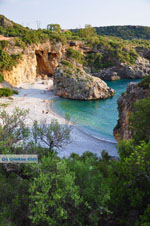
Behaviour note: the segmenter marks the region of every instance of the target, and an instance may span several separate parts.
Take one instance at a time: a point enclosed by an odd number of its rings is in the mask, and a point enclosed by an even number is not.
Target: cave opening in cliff
[[[39,74],[42,78],[43,77],[47,75],[48,77],[52,77],[54,72],[53,65],[53,63],[50,56],[52,56],[50,55],[52,54],[47,51],[40,50],[36,50],[35,52],[37,61],[37,67],[36,72],[37,70],[37,77]]]

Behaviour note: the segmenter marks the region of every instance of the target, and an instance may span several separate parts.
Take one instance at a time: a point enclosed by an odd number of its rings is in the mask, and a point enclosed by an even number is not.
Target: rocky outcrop
[[[0,26],[7,27],[13,27],[13,23],[5,17],[4,16],[0,16]]]
[[[145,89],[139,86],[138,84],[134,83],[130,83],[127,87],[127,88],[126,92],[122,94],[119,98],[117,104],[118,102],[119,119],[117,124],[115,128],[114,129],[114,135],[117,140],[120,138],[122,139],[126,139],[127,140],[131,138],[131,134],[128,128],[128,121],[131,111],[132,113],[134,103],[138,100],[145,98],[150,97],[150,88]]]
[[[34,82],[35,78],[38,76],[42,76],[46,75],[48,76],[52,76],[55,70],[58,65],[59,60],[62,56],[65,50],[61,43],[57,43],[53,45],[48,41],[42,44],[33,45],[29,46],[24,50],[20,47],[13,45],[14,44],[10,45],[6,48],[6,51],[9,55],[16,54],[14,55],[21,54],[21,58],[16,66],[13,67],[11,71],[3,71],[4,79],[13,86],[15,86],[22,83],[29,82]]]
[[[150,74],[150,62],[148,59],[144,58],[145,54],[143,57],[138,57],[134,65],[128,65],[124,63],[121,63],[120,65],[108,68],[101,70],[97,73],[94,73],[93,75],[100,78],[104,80],[118,80],[124,78],[133,79],[142,78],[146,76],[144,75]]]
[[[136,47],[136,51],[140,56],[149,60],[150,60],[150,49],[142,47]]]
[[[89,74],[88,75],[85,71],[75,67],[71,68],[67,66],[61,65],[55,70],[54,77],[54,94],[61,97],[73,99],[85,100],[100,99],[104,99],[113,96],[115,92],[113,89],[109,88],[105,82],[98,78],[94,77]]]
[[[41,49],[35,50],[36,57],[37,61],[37,74],[43,75],[44,74],[49,76],[53,76],[55,70],[59,63],[59,61],[62,57],[65,51],[65,47],[60,43],[56,43],[55,45],[50,45],[50,49],[48,51],[47,49],[42,47]]]

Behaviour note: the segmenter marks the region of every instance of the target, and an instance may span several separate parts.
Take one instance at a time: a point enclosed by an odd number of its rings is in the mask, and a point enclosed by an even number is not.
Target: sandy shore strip
[[[7,112],[12,113],[15,108],[16,107],[25,109],[29,109],[29,115],[27,120],[28,126],[32,126],[33,121],[36,120],[39,122],[43,119],[46,119],[49,124],[52,119],[57,119],[60,124],[64,124],[66,120],[54,112],[50,108],[50,103],[55,97],[52,90],[53,88],[53,83],[52,78],[48,80],[37,80],[36,82],[29,84],[30,83],[25,83],[17,87],[20,94],[15,95],[10,98],[1,98],[0,100],[1,110],[3,103],[8,106],[4,108]],[[71,138],[72,142],[64,147],[63,149],[59,150],[59,154],[62,158],[63,156],[68,157],[72,153],[82,154],[83,152],[88,151],[95,153],[100,156],[102,150],[106,150],[112,156],[118,156],[116,145],[111,143],[99,140],[85,133],[80,130],[78,130],[77,126],[74,126],[71,132]]]

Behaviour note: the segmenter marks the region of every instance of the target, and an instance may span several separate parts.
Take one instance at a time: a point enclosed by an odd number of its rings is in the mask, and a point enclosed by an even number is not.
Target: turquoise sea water
[[[108,81],[107,84],[116,91],[115,95],[111,98],[104,100],[81,101],[77,100],[73,100],[61,98],[56,98],[51,106],[53,110],[57,113],[62,116],[65,116],[66,113],[69,113],[72,122],[74,122],[84,130],[90,134],[99,138],[100,139],[114,141],[113,133],[113,129],[117,123],[118,117],[117,104],[117,100],[122,93],[126,90],[126,87],[129,82],[137,82],[141,80],[121,79],[123,80],[113,81]]]

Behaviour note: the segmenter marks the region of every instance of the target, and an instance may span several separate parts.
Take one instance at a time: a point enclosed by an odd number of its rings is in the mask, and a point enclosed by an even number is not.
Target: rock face
[[[142,78],[146,76],[144,75],[150,74],[150,62],[148,59],[144,58],[145,54],[143,57],[138,57],[134,65],[130,66],[123,63],[120,64],[120,65],[109,68],[104,69],[98,72],[99,73],[94,73],[94,76],[98,77],[104,80],[118,80],[122,78],[127,78],[131,79]],[[148,52],[147,53],[148,55]]]
[[[4,17],[1,17],[0,20],[0,26],[7,27],[13,27],[13,23],[11,21]]]
[[[115,92],[113,89],[109,88],[105,82],[98,78],[92,76],[84,71],[80,69],[75,67],[71,68],[61,65],[55,70],[54,77],[54,94],[61,97],[73,99],[85,100],[100,99],[104,99],[113,96]]]
[[[22,83],[29,82],[33,82],[38,75],[42,76],[46,75],[48,76],[52,76],[55,70],[58,65],[59,60],[62,56],[63,52],[65,51],[64,48],[61,43],[56,43],[58,44],[53,45],[48,41],[42,44],[33,45],[29,46],[24,50],[22,48],[13,45],[8,47],[6,50],[8,54],[22,54],[21,60],[19,62],[16,67],[13,67],[11,71],[3,71],[4,79],[13,86],[15,86]]]
[[[15,39],[13,38],[0,37],[1,40],[8,40],[11,44],[6,48],[6,52],[10,55],[15,54],[22,54],[22,60],[20,60],[16,67],[13,67],[11,71],[3,71],[4,79],[12,85],[15,86],[21,83],[28,82],[33,82],[37,76],[45,77],[48,76],[53,76],[55,70],[59,64],[61,59],[67,59],[65,54],[67,48],[71,48],[75,50],[80,52],[85,57],[89,54],[96,54],[98,50],[95,48],[90,47],[83,41],[68,41],[68,44],[62,45],[59,41],[53,44],[48,41],[44,43],[38,44],[34,44],[25,48],[25,49],[15,45]],[[136,50],[139,55],[134,65],[130,66],[124,63],[120,63],[113,67],[106,68],[101,70],[97,73],[92,73],[90,67],[80,64],[74,60],[73,64],[81,69],[84,69],[89,75],[89,73],[103,80],[117,80],[123,78],[143,78],[146,74],[150,74],[150,50],[148,49],[138,48]]]
[[[146,89],[142,89],[144,88],[138,86],[138,84],[132,83],[130,83],[127,87],[126,93],[122,94],[122,96],[120,96],[117,103],[118,103],[119,117],[118,123],[114,129],[114,135],[117,141],[120,137],[122,139],[126,139],[127,140],[131,138],[131,135],[128,129],[128,121],[130,114],[131,110],[132,111],[134,103],[138,100],[145,98],[150,97],[150,88]]]

